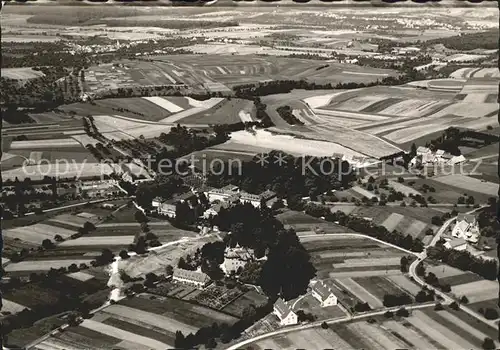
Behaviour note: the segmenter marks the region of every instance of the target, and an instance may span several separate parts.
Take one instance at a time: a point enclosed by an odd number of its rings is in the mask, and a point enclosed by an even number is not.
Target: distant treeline
[[[472,50],[477,49],[487,49],[489,50],[498,49],[498,44],[499,32],[497,28],[496,30],[492,30],[476,33],[463,34],[446,38],[442,38],[430,40],[425,42],[425,45],[429,45],[442,44],[449,49],[464,51]]]

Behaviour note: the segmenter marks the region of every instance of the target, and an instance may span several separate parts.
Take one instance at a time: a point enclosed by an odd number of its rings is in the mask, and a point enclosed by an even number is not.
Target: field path
[[[153,339],[138,335],[137,334],[122,330],[118,328],[94,321],[90,319],[85,319],[81,324],[81,326],[103,334],[115,337],[119,339],[130,341],[140,344],[144,346],[149,349],[153,349],[164,350],[169,348],[173,348],[171,344],[167,344],[157,341]]]

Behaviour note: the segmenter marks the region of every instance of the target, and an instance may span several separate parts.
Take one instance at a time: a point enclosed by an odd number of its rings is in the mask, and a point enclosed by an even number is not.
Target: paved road
[[[245,346],[257,341],[278,335],[293,332],[299,331],[320,326],[324,322],[328,323],[329,325],[338,323],[345,322],[367,318],[384,314],[385,312],[390,311],[394,312],[401,308],[399,305],[398,307],[386,308],[379,310],[375,311],[371,311],[353,316],[351,315],[343,317],[340,317],[317,321],[310,323],[302,325],[293,326],[285,328],[279,329],[275,331],[267,333],[245,340],[233,345],[225,350],[234,350],[241,349]],[[406,306],[404,307],[408,310],[420,309],[424,308],[433,307],[434,303],[427,304]]]

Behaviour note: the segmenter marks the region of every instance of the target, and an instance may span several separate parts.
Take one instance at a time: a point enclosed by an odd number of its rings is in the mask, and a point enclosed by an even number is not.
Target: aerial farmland
[[[422,4],[400,7],[347,7],[311,2],[305,9],[288,2],[258,6],[240,1],[228,7],[221,0],[199,6],[67,5],[45,1],[23,5],[7,3],[2,9],[1,132],[2,279],[0,344],[7,349],[59,350],[114,349],[353,349],[479,349],[492,350],[500,347],[496,241],[498,176],[498,14],[488,3],[465,7],[428,7]]]

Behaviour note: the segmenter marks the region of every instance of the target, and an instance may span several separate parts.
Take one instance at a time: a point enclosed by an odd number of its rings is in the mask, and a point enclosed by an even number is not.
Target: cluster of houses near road
[[[419,165],[440,164],[453,165],[462,163],[467,159],[462,155],[458,156],[454,156],[449,153],[439,149],[433,152],[429,147],[419,146],[416,151],[416,156],[412,159],[411,164],[414,165]]]
[[[176,215],[176,204],[185,202],[192,206],[202,194],[206,197],[211,206],[202,213],[197,214],[206,218],[217,215],[221,208],[227,208],[238,202],[248,202],[258,209],[264,202],[267,206],[271,206],[277,199],[276,193],[272,191],[267,190],[259,194],[252,194],[241,190],[236,186],[230,185],[220,188],[206,188],[202,187],[197,190],[192,190],[183,194],[175,196],[173,198],[165,200],[159,197],[155,198],[152,202],[152,206],[157,213],[174,219]]]
[[[452,237],[445,242],[444,246],[448,249],[452,249],[462,251],[467,250],[468,245],[469,243],[474,244],[478,242],[480,233],[478,224],[477,220],[475,216],[470,214],[458,214],[455,225],[452,230],[451,235]]]

